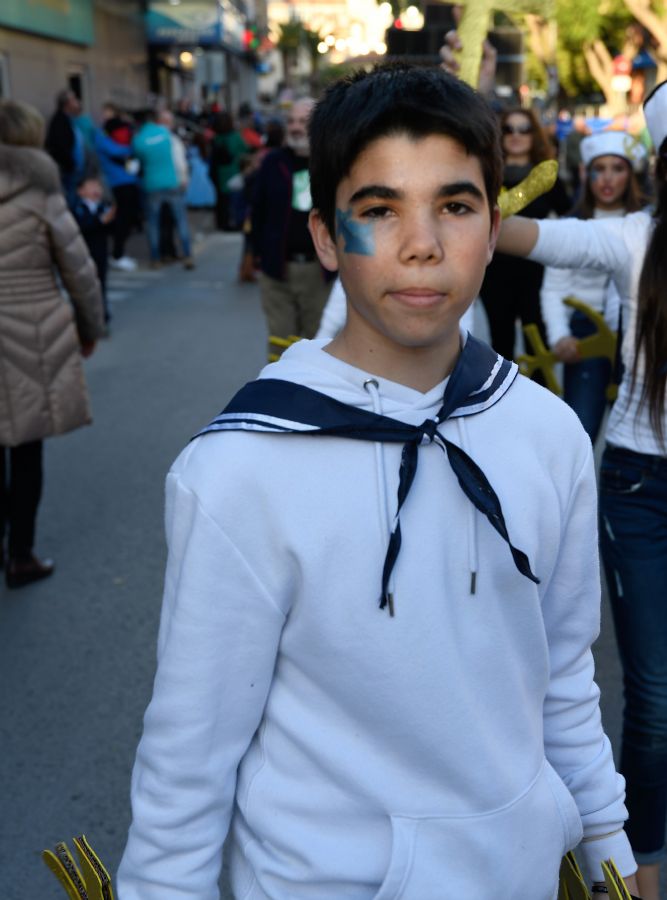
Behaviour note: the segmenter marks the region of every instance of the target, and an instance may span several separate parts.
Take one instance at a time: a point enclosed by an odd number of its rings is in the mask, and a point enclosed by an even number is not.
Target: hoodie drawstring
[[[475,506],[470,503],[466,505],[467,513],[468,560],[470,575],[470,595],[476,594],[476,583],[478,568],[477,514]],[[467,455],[470,456],[468,439],[466,426],[464,417],[457,417],[456,421],[459,437],[462,448]]]
[[[389,503],[387,495],[387,487],[384,446],[383,442],[374,442],[376,462],[377,494],[379,499],[381,520],[383,525],[387,530],[387,534],[391,536],[393,525],[389,511]],[[364,382],[364,388],[370,396],[374,414],[382,414],[381,400],[378,382],[374,379],[369,379]],[[394,617],[394,576],[392,570],[387,591],[387,602],[390,616]]]

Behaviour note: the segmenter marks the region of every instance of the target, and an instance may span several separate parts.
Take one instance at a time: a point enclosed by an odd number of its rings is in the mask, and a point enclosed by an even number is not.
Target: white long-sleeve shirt
[[[542,316],[546,328],[549,345],[553,347],[560,339],[571,335],[570,324],[573,309],[564,304],[563,300],[568,297],[573,297],[585,303],[593,309],[604,314],[605,320],[613,332],[617,332],[620,309],[620,299],[608,272],[596,269],[558,268],[546,266],[540,294]],[[607,212],[596,209],[594,219],[613,218],[623,215],[623,211]]]
[[[572,268],[594,268],[611,274],[621,298],[624,334],[622,351],[625,374],[619,389],[618,397],[612,408],[607,426],[606,439],[610,444],[646,454],[665,456],[665,451],[651,425],[647,406],[639,407],[645,365],[643,355],[639,360],[635,391],[631,389],[636,329],[638,286],[645,254],[653,230],[653,220],[647,212],[642,211],[618,218],[581,221],[574,219],[555,221],[546,220],[538,222],[539,236],[530,258],[545,265]],[[667,400],[664,411],[667,417]]]

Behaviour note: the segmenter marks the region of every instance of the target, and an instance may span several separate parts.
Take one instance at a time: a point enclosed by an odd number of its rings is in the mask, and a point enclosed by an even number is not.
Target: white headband
[[[621,157],[628,161],[635,170],[640,169],[646,157],[646,151],[643,145],[634,137],[626,132],[620,131],[603,131],[586,137],[581,141],[580,148],[581,159],[586,167],[595,159],[601,156],[612,155]]]
[[[667,136],[667,91],[665,88],[667,81],[664,81],[655,87],[644,103],[643,110],[649,132],[656,152],[658,152],[663,142]]]

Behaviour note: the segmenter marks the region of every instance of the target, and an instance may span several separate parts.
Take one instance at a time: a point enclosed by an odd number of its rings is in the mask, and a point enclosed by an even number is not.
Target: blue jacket
[[[127,145],[117,143],[102,130],[96,129],[93,134],[93,148],[97,155],[105,180],[110,188],[128,184],[134,184],[138,182],[137,176],[126,171],[125,163],[132,154],[132,148]]]

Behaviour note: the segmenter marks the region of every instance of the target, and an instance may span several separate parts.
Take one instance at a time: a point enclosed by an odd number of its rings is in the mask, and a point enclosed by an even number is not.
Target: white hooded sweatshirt
[[[395,511],[402,445],[324,436],[227,431],[200,436],[182,452],[168,475],[166,518],[169,550],[155,684],[132,781],[133,822],[118,878],[119,900],[215,900],[223,845],[228,833],[232,884],[237,900],[434,900],[492,898],[555,899],[560,857],[580,842],[592,874],[601,878],[599,862],[611,856],[625,875],[636,869],[624,832],[624,788],[601,727],[590,645],[598,633],[600,592],[596,529],[596,496],[590,443],[573,412],[550,393],[519,375],[499,400],[477,414],[445,420],[438,431],[476,460],[500,498],[511,541],[527,555],[539,586],[518,572],[506,543],[465,496],[440,445],[420,445],[416,476],[401,512],[402,545],[391,576],[396,616],[378,608],[382,570]],[[417,426],[440,410],[445,382],[425,394],[355,369],[322,351],[327,341],[301,341],[260,376],[296,382],[358,407]]]

